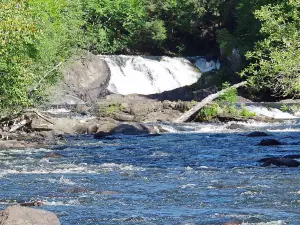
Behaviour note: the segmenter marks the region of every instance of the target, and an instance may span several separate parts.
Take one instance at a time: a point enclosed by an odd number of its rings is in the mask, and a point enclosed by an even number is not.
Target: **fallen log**
[[[185,122],[198,112],[198,111],[206,105],[211,102],[215,99],[229,90],[233,88],[237,88],[246,85],[247,81],[246,81],[233,85],[218,92],[214,94],[212,94],[205,98],[200,102],[198,103],[193,107],[189,110],[183,114],[173,122],[177,123],[180,123]]]
[[[8,131],[10,132],[14,132],[19,129],[23,127],[28,123],[30,122],[26,120],[23,120],[18,123],[12,126],[10,130]]]

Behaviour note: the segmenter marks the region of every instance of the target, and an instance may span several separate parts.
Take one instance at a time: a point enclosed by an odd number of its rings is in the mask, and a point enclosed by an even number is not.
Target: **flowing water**
[[[266,156],[282,156],[288,154],[299,154],[300,146],[300,122],[296,118],[282,123],[269,124],[265,123],[243,123],[215,124],[162,124],[170,133],[152,136],[113,136],[106,139],[96,140],[89,136],[68,137],[68,144],[65,148],[53,149],[48,148],[17,150],[0,150],[0,210],[13,203],[34,200],[41,200],[46,204],[40,208],[55,212],[63,225],[128,224],[216,225],[231,221],[247,224],[273,225],[284,224],[300,224],[300,168],[276,167],[260,167],[256,161]],[[244,135],[253,130],[262,130],[270,133],[275,138],[285,143],[285,145],[264,147],[257,145],[262,137],[251,138]],[[63,154],[63,158],[44,158],[47,152],[53,151]]]
[[[100,55],[99,57],[106,62],[110,70],[111,74],[107,89],[111,92],[124,95],[131,94],[143,94],[145,95],[159,93],[195,83],[201,77],[201,73],[220,68],[220,64],[212,60],[208,61],[203,57],[189,57],[190,60],[178,57],[156,56],[136,56],[114,55]],[[191,63],[192,60],[195,64]]]

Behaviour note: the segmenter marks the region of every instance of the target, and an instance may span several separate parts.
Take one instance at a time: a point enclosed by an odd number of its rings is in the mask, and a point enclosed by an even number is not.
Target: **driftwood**
[[[224,89],[214,94],[212,94],[202,100],[202,101],[198,103],[192,108],[183,114],[173,122],[177,123],[181,123],[186,121],[192,117],[194,115],[203,107],[214,100],[215,99],[226,92],[227,91],[232,88],[237,88],[243,86],[248,82],[245,81],[240,83],[239,83]]]
[[[54,124],[54,123],[43,115],[39,112],[37,110],[33,110],[33,112],[34,112],[40,117],[46,121],[52,124],[53,126]]]
[[[30,122],[27,120],[23,120],[19,122],[20,123],[15,124],[10,128],[9,132],[14,132],[19,129],[26,125],[26,124]]]
[[[38,110],[34,109],[27,109],[26,111],[25,109],[25,114],[21,116],[17,117],[13,119],[9,119],[6,121],[2,122],[2,124],[0,124],[0,128],[1,126],[3,127],[7,126],[8,127],[7,131],[11,133],[12,133],[26,126],[31,123],[33,119],[32,116],[33,116],[32,113],[34,113],[39,117],[53,125],[54,125],[54,122],[53,122],[44,115],[39,112]],[[12,127],[8,125],[9,123],[13,123]],[[3,136],[2,138],[0,134],[0,137],[2,140]]]

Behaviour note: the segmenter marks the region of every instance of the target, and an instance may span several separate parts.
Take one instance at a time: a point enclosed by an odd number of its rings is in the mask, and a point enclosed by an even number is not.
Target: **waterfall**
[[[147,57],[149,56],[136,56],[114,55],[100,55],[99,57],[105,61],[108,64],[111,74],[110,80],[107,88],[110,92],[124,95],[136,93],[137,94],[153,94],[175,89],[181,87],[195,83],[201,76],[201,72],[205,72],[219,67],[219,64],[212,61],[207,62],[204,58],[199,57],[196,59],[194,64],[186,58],[177,57],[155,56]]]

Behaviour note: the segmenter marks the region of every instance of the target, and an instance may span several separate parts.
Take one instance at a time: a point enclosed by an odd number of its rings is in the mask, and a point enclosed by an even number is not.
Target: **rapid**
[[[204,124],[194,123],[174,124],[160,123],[160,125],[170,132],[157,135],[140,135],[134,136],[118,135],[99,140],[87,135],[66,137],[69,144],[52,149],[48,148],[13,150],[1,150],[0,155],[0,209],[16,202],[33,201],[41,201],[45,204],[42,208],[56,213],[63,225],[126,224],[149,224],[216,225],[231,221],[247,224],[272,225],[287,224],[300,224],[300,195],[299,168],[277,167],[262,167],[257,163],[259,159],[270,156],[283,156],[289,154],[299,154],[300,142],[300,119],[295,118],[276,123],[236,122],[221,124]],[[285,145],[275,146],[258,146],[261,137],[250,138],[245,135],[254,130],[266,131],[272,138],[282,141]],[[62,158],[44,158],[49,151],[61,154]]]

